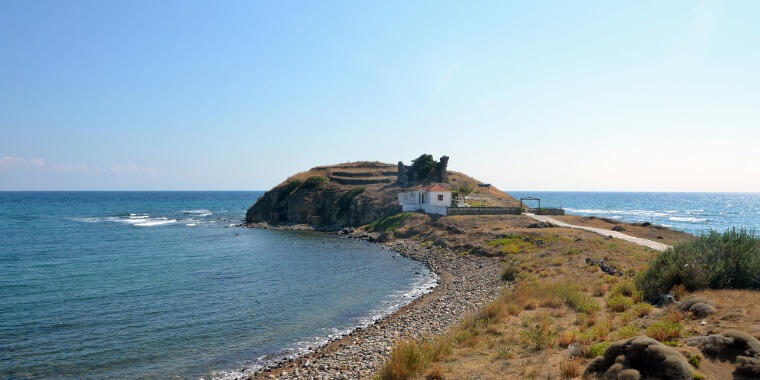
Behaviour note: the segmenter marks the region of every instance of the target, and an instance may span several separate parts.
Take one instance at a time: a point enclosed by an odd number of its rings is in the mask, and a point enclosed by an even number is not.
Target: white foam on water
[[[181,212],[185,214],[190,214],[197,215],[203,217],[208,216],[213,214],[214,213],[210,210],[206,209],[197,209],[193,210],[182,210]]]
[[[155,226],[168,224],[175,223],[177,219],[159,218],[157,219],[152,219],[144,220],[140,223],[135,223],[132,225],[143,227]]]
[[[708,220],[704,218],[688,217],[670,217],[669,220],[676,221],[684,222],[699,223],[707,221]]]
[[[196,223],[186,223],[188,224],[184,224],[187,226],[196,226]]]

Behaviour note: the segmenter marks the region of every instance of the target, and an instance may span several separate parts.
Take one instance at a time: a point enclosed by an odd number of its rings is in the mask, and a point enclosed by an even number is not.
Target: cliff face
[[[254,223],[285,224],[289,223],[308,224],[319,226],[356,226],[366,224],[384,215],[400,211],[397,201],[397,193],[410,186],[423,183],[398,183],[397,170],[399,166],[375,162],[358,162],[312,168],[308,171],[294,175],[264,194],[246,213],[246,223]],[[454,190],[463,185],[474,187],[477,181],[459,173],[449,171],[442,185]],[[520,204],[507,194],[492,188],[494,200],[510,206]]]
[[[317,188],[310,188],[302,184],[298,185],[290,185],[286,183],[267,192],[246,212],[246,223],[266,222],[270,224],[295,223],[307,223],[317,225],[360,225],[368,223],[379,217],[384,210],[390,212],[387,207],[392,205],[385,204],[364,193],[366,191],[360,187],[345,189],[325,183]]]

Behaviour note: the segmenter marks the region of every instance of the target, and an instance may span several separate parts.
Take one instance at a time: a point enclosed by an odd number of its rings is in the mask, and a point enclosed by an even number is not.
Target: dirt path
[[[552,224],[560,227],[575,228],[593,232],[605,236],[609,236],[647,247],[651,248],[658,251],[664,251],[672,246],[666,244],[642,238],[632,236],[619,232],[611,230],[599,228],[584,226],[569,224],[558,220],[549,216],[530,214],[526,213],[526,215],[541,222],[551,223]]]

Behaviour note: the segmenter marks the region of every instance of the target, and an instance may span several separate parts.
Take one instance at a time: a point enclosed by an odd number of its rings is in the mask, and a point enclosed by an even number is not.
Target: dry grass
[[[575,342],[576,336],[575,332],[573,331],[565,331],[558,334],[558,340],[557,338],[558,344],[562,347],[567,347],[574,342]]]
[[[563,360],[559,364],[559,371],[561,376],[565,379],[569,379],[574,378],[580,375],[582,371],[581,362],[581,358],[568,358]]]
[[[425,380],[441,380],[445,379],[444,375],[445,371],[444,367],[441,364],[435,363],[427,373],[425,376]]]
[[[646,335],[661,342],[670,342],[680,337],[684,328],[680,323],[662,320],[653,323],[646,328]]]

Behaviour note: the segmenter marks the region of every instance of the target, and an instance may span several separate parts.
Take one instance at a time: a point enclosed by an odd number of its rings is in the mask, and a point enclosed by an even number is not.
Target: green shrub
[[[629,309],[633,306],[633,301],[631,298],[618,295],[607,298],[607,304],[610,309],[615,312],[621,312],[625,311]]]
[[[367,230],[375,232],[391,232],[400,227],[403,221],[410,215],[415,214],[412,212],[402,212],[383,218],[381,218],[375,221],[370,223],[366,226]]]
[[[320,186],[328,180],[325,177],[321,176],[309,176],[303,184],[303,188],[307,189],[311,189],[316,188]]]
[[[566,283],[556,283],[552,290],[556,294],[570,307],[579,313],[591,314],[601,309],[597,301],[585,293]]]
[[[702,357],[698,354],[691,356],[689,356],[688,361],[694,368],[699,368],[701,361]]]
[[[610,342],[600,342],[598,343],[592,344],[589,348],[588,353],[588,357],[590,358],[594,358],[603,354],[607,348],[610,344]]]
[[[637,280],[637,285],[648,299],[654,301],[661,294],[668,292],[674,285],[681,284],[689,291],[707,288],[721,289],[725,288],[748,289],[760,289],[760,239],[751,231],[732,228],[723,233],[712,231],[693,240],[677,244],[659,255],[651,261],[647,270],[641,273]]]
[[[631,338],[638,335],[639,334],[639,330],[635,326],[627,325],[620,328],[614,332],[614,334],[615,338],[619,340]]]
[[[640,302],[633,305],[633,310],[637,317],[643,317],[649,314],[653,310],[653,306],[652,305],[645,302]]]
[[[435,171],[437,163],[430,154],[423,154],[412,161],[412,168],[416,175],[416,179],[423,180],[429,178]]]

